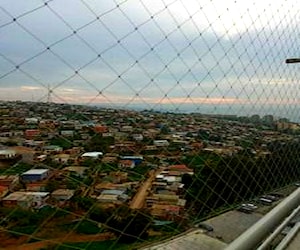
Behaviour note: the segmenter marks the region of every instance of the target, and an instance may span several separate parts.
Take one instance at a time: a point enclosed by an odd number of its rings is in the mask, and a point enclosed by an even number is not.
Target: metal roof
[[[83,154],[82,153],[82,157],[91,157],[95,158],[103,155],[103,153],[101,152],[87,152]]]
[[[49,169],[31,169],[27,171],[22,174],[22,176],[25,175],[40,175],[45,173],[49,171]]]

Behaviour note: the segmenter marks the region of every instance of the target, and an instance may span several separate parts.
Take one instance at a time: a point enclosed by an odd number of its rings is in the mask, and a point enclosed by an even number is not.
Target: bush
[[[78,233],[87,234],[96,234],[101,232],[101,230],[96,223],[90,221],[84,220],[80,222],[76,229],[77,234]]]
[[[16,237],[18,237],[24,234],[26,235],[30,235],[34,233],[38,228],[38,226],[36,225],[32,225],[28,226],[18,226],[11,228],[10,229],[12,235]]]

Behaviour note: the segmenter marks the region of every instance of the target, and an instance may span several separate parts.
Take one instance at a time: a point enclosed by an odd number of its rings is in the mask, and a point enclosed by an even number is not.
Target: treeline
[[[198,218],[211,214],[222,207],[231,205],[242,201],[251,199],[268,191],[276,189],[297,181],[300,179],[300,142],[284,143],[276,142],[269,145],[269,149],[271,154],[259,157],[246,150],[245,151],[231,157],[222,157],[212,154],[206,156],[192,161],[190,167],[194,168],[195,174],[190,178],[184,178],[184,182],[186,190],[186,198],[192,214]]]

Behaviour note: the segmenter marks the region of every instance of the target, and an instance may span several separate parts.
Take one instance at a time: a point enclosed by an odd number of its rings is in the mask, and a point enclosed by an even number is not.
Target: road
[[[226,243],[223,242],[215,238],[210,237],[210,236],[203,233],[202,229],[192,229],[187,231],[180,235],[175,236],[169,239],[163,241],[159,243],[155,243],[146,247],[142,248],[139,249],[144,250],[157,250],[161,249],[168,250],[178,249],[183,250],[197,249],[206,250],[222,250],[226,247]]]
[[[131,202],[130,207],[132,209],[140,209],[144,207],[146,198],[148,194],[148,190],[150,190],[152,186],[152,183],[155,179],[156,175],[160,173],[162,170],[160,169],[156,171],[152,170],[149,173],[149,178],[143,183],[134,197]]]

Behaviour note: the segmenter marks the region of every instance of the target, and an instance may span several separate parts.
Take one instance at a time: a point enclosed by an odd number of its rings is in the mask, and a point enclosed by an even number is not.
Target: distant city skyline
[[[298,16],[300,4],[297,0],[267,1],[236,1],[162,0],[152,1],[148,0],[108,1],[83,0],[45,1],[32,0],[24,2],[5,0],[0,3],[1,16],[0,25],[0,100],[11,100],[47,101],[51,89],[51,99],[55,102],[122,106],[130,108],[166,110],[184,112],[198,112],[233,114],[272,114],[279,117],[286,117],[294,121],[300,121],[299,108],[298,66],[284,64],[286,58],[299,56],[298,41],[299,33]]]

